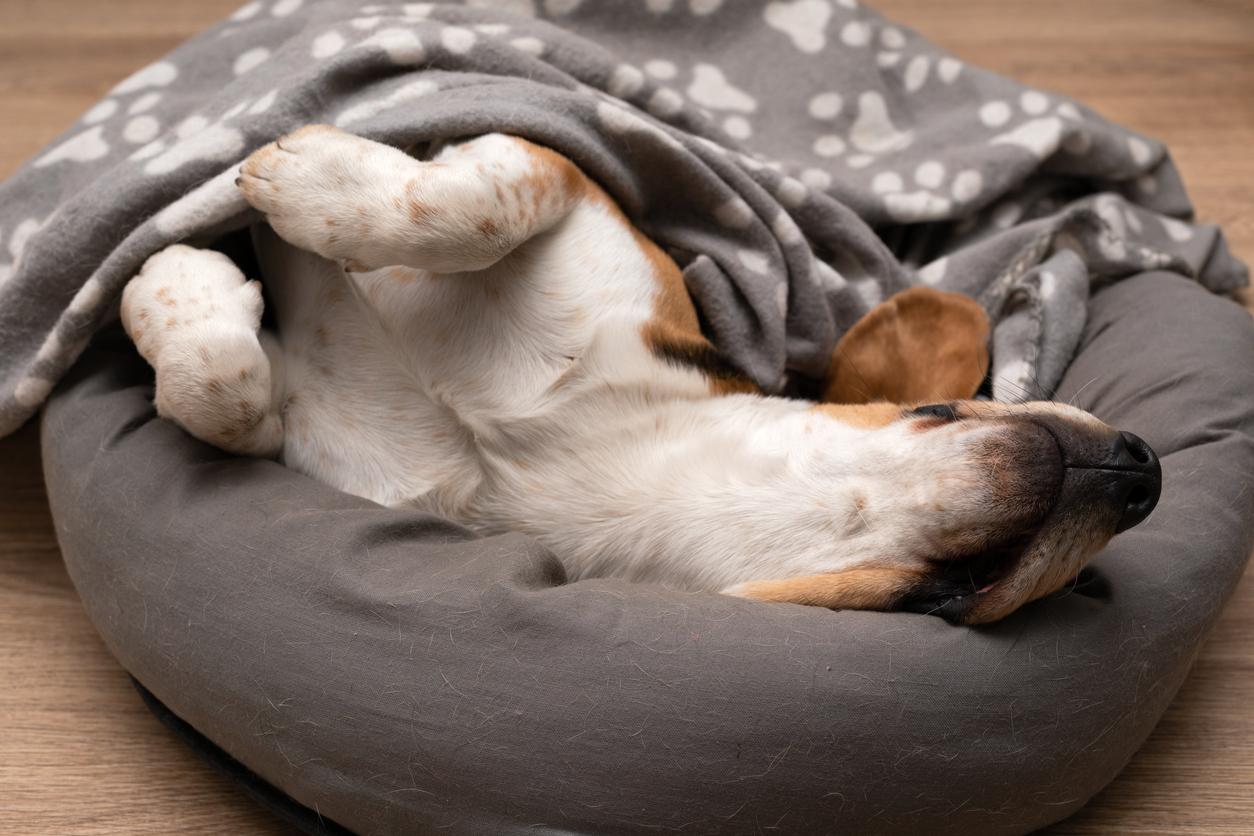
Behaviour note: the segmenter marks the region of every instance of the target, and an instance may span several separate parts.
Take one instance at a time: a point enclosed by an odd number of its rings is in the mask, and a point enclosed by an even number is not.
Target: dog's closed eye
[[[939,419],[946,422],[950,422],[958,420],[958,416],[952,405],[940,403],[941,404],[930,404],[917,407],[911,410],[909,414],[914,417],[929,417]]]

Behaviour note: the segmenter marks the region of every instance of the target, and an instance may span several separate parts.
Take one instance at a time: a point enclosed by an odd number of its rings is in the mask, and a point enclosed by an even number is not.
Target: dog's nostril
[[[1124,443],[1125,448],[1132,459],[1141,464],[1148,464],[1154,455],[1147,443],[1137,436],[1131,433],[1121,431],[1120,436]]]
[[[1147,485],[1137,484],[1128,491],[1121,517],[1116,527],[1116,534],[1125,531],[1137,525],[1148,517],[1156,504],[1157,496]]]
[[[1160,472],[1156,469],[1148,472],[1122,472],[1120,476],[1124,491],[1121,516],[1116,528],[1116,533],[1132,528],[1146,519],[1156,506],[1161,490],[1161,481]]]

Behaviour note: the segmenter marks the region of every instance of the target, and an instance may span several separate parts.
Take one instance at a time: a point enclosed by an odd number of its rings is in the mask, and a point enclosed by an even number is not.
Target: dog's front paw
[[[378,227],[387,223],[397,196],[403,192],[398,178],[416,162],[396,149],[352,135],[328,125],[311,125],[286,135],[252,153],[241,166],[238,187],[251,205],[263,212],[276,232],[290,243],[330,259],[379,266],[390,263],[377,249]]]
[[[123,290],[120,312],[124,327],[141,354],[156,368],[163,350],[171,344],[185,340],[192,331],[198,334],[225,330],[255,332],[261,319],[263,304],[259,283],[249,282],[235,264],[221,253],[176,243],[151,256]]]

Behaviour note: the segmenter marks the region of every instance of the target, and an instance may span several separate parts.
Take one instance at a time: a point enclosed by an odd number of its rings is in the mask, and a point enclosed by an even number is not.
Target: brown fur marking
[[[903,409],[900,405],[884,402],[861,404],[838,404],[824,403],[813,406],[811,411],[822,415],[850,426],[872,429],[885,426],[902,417]]]
[[[656,286],[653,316],[641,326],[641,335],[649,349],[658,357],[697,356],[713,353],[713,347],[701,331],[697,313],[684,283],[682,272],[674,260],[660,247],[636,228],[607,193],[591,180],[586,180],[587,197],[603,205],[607,212],[628,230],[637,246],[649,261]],[[702,368],[706,373],[711,393],[717,395],[759,392],[758,388],[746,378],[732,374],[718,374]]]
[[[834,573],[813,575],[777,580],[753,581],[741,585],[736,592],[740,596],[766,602],[785,602],[836,609],[889,610],[897,607],[901,599],[922,578],[919,573],[899,569],[883,568],[863,568]]]

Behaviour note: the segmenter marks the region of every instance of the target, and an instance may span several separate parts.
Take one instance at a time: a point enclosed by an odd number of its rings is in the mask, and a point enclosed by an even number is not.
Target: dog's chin
[[[1074,541],[1059,534],[1071,530],[1067,517],[1073,515],[1076,503],[1069,497],[1067,471],[1062,450],[1051,433],[1033,422],[1016,422],[986,444],[981,456],[998,464],[991,469],[988,518],[984,525],[970,525],[965,536],[955,539],[943,555],[930,556],[919,584],[901,603],[902,610],[938,616],[954,624],[980,624],[998,620],[1032,599],[1053,591],[1068,579],[1057,575],[1073,564]],[[1070,578],[1082,567],[1076,564]]]
[[[1117,519],[1103,509],[1086,506],[1069,491],[1064,491],[1053,510],[1035,530],[969,556],[934,565],[932,570],[900,607],[905,610],[938,616],[953,624],[972,625],[986,624],[1004,618],[1027,603],[1052,594],[1074,583],[1086,565],[1115,534]]]

